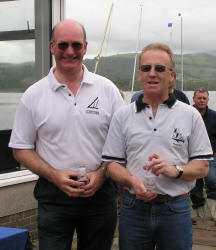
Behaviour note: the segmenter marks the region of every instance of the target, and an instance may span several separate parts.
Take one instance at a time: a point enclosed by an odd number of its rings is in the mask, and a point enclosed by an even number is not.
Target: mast
[[[180,16],[181,20],[181,91],[183,91],[184,85],[184,79],[183,64],[183,30],[182,21],[183,23],[182,18],[182,14],[180,13],[177,15]]]
[[[168,23],[168,28],[170,28],[170,37],[169,42],[169,46],[172,50],[172,23]]]
[[[143,5],[141,3],[140,5],[140,15],[139,22],[138,31],[136,45],[136,50],[134,62],[133,74],[132,81],[132,86],[131,91],[133,96],[135,77],[136,73],[136,68],[137,58],[139,46],[140,41],[141,31],[142,15],[142,9]]]
[[[97,60],[95,66],[94,73],[98,72],[97,71],[98,65],[99,65],[100,57],[102,51],[103,45],[105,38],[109,23],[112,12],[113,6],[114,5],[112,2],[108,17],[107,22],[105,28],[104,34],[102,39],[99,51],[97,58]]]

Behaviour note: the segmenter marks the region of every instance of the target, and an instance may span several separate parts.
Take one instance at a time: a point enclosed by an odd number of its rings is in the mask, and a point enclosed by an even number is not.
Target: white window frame
[[[0,174],[0,187],[8,186],[23,183],[33,181],[38,179],[38,176],[30,171],[28,170],[20,170],[22,171],[17,171],[8,173]]]

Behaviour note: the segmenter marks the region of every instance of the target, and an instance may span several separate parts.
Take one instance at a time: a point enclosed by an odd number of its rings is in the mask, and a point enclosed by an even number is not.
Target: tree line
[[[192,91],[200,87],[204,87],[208,90],[216,91],[216,56],[205,53],[198,54],[190,54],[184,55],[184,91]],[[133,53],[129,53],[127,54],[119,54],[106,57],[101,57],[97,73],[113,81],[118,87],[124,91],[130,91],[132,86],[132,78],[135,54]],[[5,63],[0,63],[0,92],[22,92],[35,81],[35,62],[27,62],[19,64]],[[176,89],[181,89],[181,60],[180,55],[175,55],[177,78],[175,85]],[[93,71],[96,63],[96,58],[91,59],[85,59],[84,63],[90,71]],[[134,89],[135,91],[141,89],[141,84],[137,81],[137,75],[135,76]],[[136,65],[136,73],[138,70],[138,65]]]

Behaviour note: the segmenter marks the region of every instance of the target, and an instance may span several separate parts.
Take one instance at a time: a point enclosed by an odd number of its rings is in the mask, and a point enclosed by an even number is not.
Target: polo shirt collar
[[[140,111],[145,109],[149,104],[145,103],[144,104],[142,100],[144,95],[145,94],[141,94],[136,102],[136,112],[140,112]],[[171,108],[174,104],[176,101],[176,99],[173,93],[169,94],[169,96],[167,100],[165,100],[163,104],[165,104],[169,107],[167,108]]]
[[[66,85],[59,82],[57,80],[53,72],[56,66],[52,66],[48,75],[48,81],[49,79],[50,86],[53,91],[57,91],[60,88],[66,86]],[[82,81],[81,85],[84,84],[93,84],[94,82],[93,74],[92,73],[88,71],[87,67],[84,65],[82,65],[84,70],[83,78]]]

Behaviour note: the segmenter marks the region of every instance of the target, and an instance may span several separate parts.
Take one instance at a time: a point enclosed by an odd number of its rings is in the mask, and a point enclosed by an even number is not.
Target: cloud
[[[115,0],[112,14],[110,34],[108,48],[110,54],[118,52],[128,52],[135,51],[140,13],[140,4],[142,4],[141,47],[152,42],[161,42],[169,44],[171,40],[172,47],[175,53],[179,53],[181,44],[181,17],[178,16],[178,12],[182,14],[183,40],[183,48],[185,53],[192,52],[201,52],[214,50],[215,46],[215,27],[216,17],[214,12],[216,8],[216,1],[208,0],[183,0],[179,1],[167,0],[142,1],[134,0]],[[87,56],[97,54],[104,31],[111,4],[109,0],[75,0],[73,1],[67,0],[66,18],[72,18],[81,22],[86,27],[88,40],[89,43]],[[174,24],[171,31],[168,25],[169,21]],[[170,34],[172,30],[172,36]]]
[[[189,53],[215,51],[215,29],[216,17],[215,13],[216,5],[216,1],[210,0],[183,0],[179,1],[167,0],[144,0],[89,0],[66,0],[66,18],[72,18],[80,22],[85,26],[87,33],[88,45],[88,49],[86,57],[94,57],[98,54],[112,1],[114,4],[110,25],[103,48],[102,56],[119,53],[135,52],[137,39],[139,19],[141,10],[140,6],[142,5],[141,37],[139,50],[147,44],[154,42],[161,42],[169,44],[171,43],[174,53],[180,53],[181,39],[181,19],[177,13],[182,13],[183,27],[183,53]],[[0,31],[26,29],[28,19],[30,22],[30,28],[34,28],[33,0],[24,0],[20,1],[2,2],[0,10],[0,23],[5,25],[0,26]],[[34,60],[34,42],[30,41],[12,41],[8,42],[0,42],[0,52],[1,54],[0,61],[20,62],[23,61]],[[169,22],[173,22],[173,29],[168,28]],[[22,16],[16,13],[24,13]],[[10,18],[7,17],[10,12]]]
[[[1,62],[14,63],[26,62],[31,61],[35,61],[35,44],[34,40],[20,40],[16,41],[4,41],[0,42],[1,60],[0,59]]]
[[[1,8],[0,9],[0,21],[1,25],[0,27],[0,31],[26,30],[28,28],[27,21],[29,22],[29,28],[33,30],[35,25],[34,20],[34,0],[25,0],[21,1],[9,1],[0,3]],[[17,63],[29,61],[34,61],[35,53],[35,40],[15,40],[13,41],[0,41],[0,62],[6,62]]]

